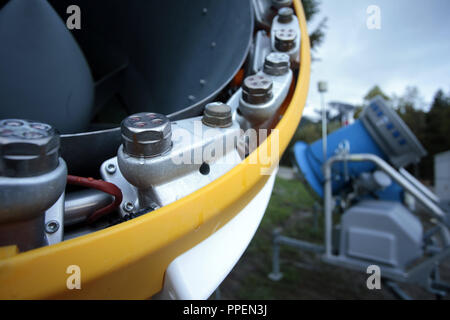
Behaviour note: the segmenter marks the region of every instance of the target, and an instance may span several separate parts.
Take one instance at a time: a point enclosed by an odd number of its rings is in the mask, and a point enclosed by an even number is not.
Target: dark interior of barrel
[[[116,153],[121,138],[117,126],[126,115],[138,112],[149,111],[169,115],[172,120],[200,115],[205,104],[213,100],[228,84],[245,61],[253,32],[253,14],[250,0],[151,0],[35,0],[0,0],[0,118],[26,118],[53,124],[62,134],[62,152],[71,173],[85,173],[98,169],[99,164]],[[81,13],[81,29],[69,30],[65,24],[70,14],[66,10],[72,5],[78,5]]]

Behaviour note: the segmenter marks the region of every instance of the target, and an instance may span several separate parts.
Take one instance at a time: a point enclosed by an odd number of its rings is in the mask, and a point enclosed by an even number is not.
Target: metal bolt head
[[[124,203],[122,207],[125,212],[130,213],[134,210],[134,206],[132,202],[128,202]]]
[[[266,74],[278,76],[276,75],[282,75],[288,72],[290,67],[290,58],[288,54],[276,52],[272,52],[266,57],[264,65],[264,71]]]
[[[286,24],[292,21],[293,19],[294,12],[292,8],[286,7],[282,7],[284,8],[279,9],[278,14],[278,21],[281,23]]]
[[[203,124],[212,127],[228,127],[232,125],[232,111],[231,107],[225,104],[217,102],[207,104],[204,111],[204,115],[202,119]]]
[[[150,113],[139,113],[128,117],[122,121],[121,128],[124,152],[132,156],[139,157],[152,157],[160,155],[170,150],[172,133],[170,120],[162,114]]]
[[[254,94],[264,94],[268,93],[272,90],[273,84],[272,79],[264,75],[260,74],[251,76],[245,78],[243,85],[243,90],[244,90],[249,93]]]
[[[111,163],[110,163],[106,165],[106,169],[107,173],[112,175],[113,174],[115,173],[117,169],[115,164]]]
[[[265,75],[261,74],[258,74],[245,78],[242,89],[243,99],[246,102],[252,104],[260,104],[264,103],[268,101],[273,97],[272,93],[273,83],[272,79]]]
[[[297,37],[297,36],[296,32],[292,29],[280,29],[275,32],[275,45],[276,49],[282,52],[287,52],[291,50],[295,47],[295,41]]]
[[[59,222],[55,220],[50,220],[52,221],[47,222],[45,226],[45,232],[47,233],[52,234],[58,231],[60,226]]]
[[[55,169],[59,163],[59,155],[60,139],[58,134],[52,126],[40,122],[18,119],[6,119],[0,121],[0,176],[11,177],[28,177],[35,176],[47,173]]]
[[[272,6],[278,9],[284,7],[288,7],[292,5],[292,0],[272,0]]]

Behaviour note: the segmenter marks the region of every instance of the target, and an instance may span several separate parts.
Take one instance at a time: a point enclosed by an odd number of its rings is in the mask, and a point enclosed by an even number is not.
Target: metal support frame
[[[412,297],[411,297],[399,287],[398,283],[392,281],[386,280],[382,282],[391,292],[394,296],[401,300],[413,300]]]
[[[273,241],[272,264],[272,272],[268,275],[269,279],[274,281],[278,281],[282,279],[283,275],[280,270],[280,246],[285,245],[293,247],[305,251],[322,254],[325,250],[323,246],[300,240],[283,236],[281,234],[282,231],[281,228],[276,228],[273,232]]]
[[[272,271],[268,276],[268,278],[274,281],[278,281],[282,279],[283,275],[280,271],[280,246],[277,240],[280,235],[281,237],[281,228],[277,228],[273,230],[273,237],[272,242],[273,246],[272,255]]]
[[[402,175],[414,185],[423,192],[424,196],[425,195],[435,203],[439,203],[440,201],[439,197],[434,193],[431,191],[419,181],[405,169],[400,167],[399,172]]]
[[[332,240],[333,232],[332,212],[333,208],[332,185],[332,165],[336,162],[358,162],[367,161],[375,163],[377,166],[426,207],[437,220],[437,229],[433,230],[433,234],[440,231],[444,244],[444,248],[434,254],[429,258],[407,271],[404,271],[389,267],[382,267],[382,273],[385,278],[385,283],[392,292],[401,299],[411,299],[408,295],[403,292],[394,281],[415,283],[420,285],[438,297],[443,296],[450,292],[450,286],[440,280],[438,266],[442,260],[450,256],[450,238],[448,214],[441,209],[430,195],[419,186],[415,185],[414,180],[408,178],[402,173],[397,171],[381,158],[371,154],[338,154],[327,161],[323,167],[325,179],[324,190],[325,238],[325,247],[303,241],[282,236],[280,228],[273,231],[273,243],[272,272],[269,276],[270,280],[278,281],[283,277],[280,268],[280,245],[285,244],[302,250],[323,253],[323,260],[327,263],[355,270],[362,271],[362,262],[356,259],[343,258],[333,254]]]
[[[395,281],[406,282],[413,282],[421,285],[431,292],[441,295],[446,294],[441,290],[437,290],[432,286],[436,283],[429,278],[439,263],[441,261],[450,255],[450,251],[449,232],[448,228],[449,222],[445,212],[431,200],[427,194],[424,194],[423,190],[415,185],[403,175],[397,171],[382,159],[377,156],[370,154],[340,154],[329,159],[324,165],[325,185],[324,185],[325,231],[325,254],[323,258],[326,262],[337,265],[344,265],[349,268],[360,270],[362,267],[358,260],[352,259],[348,259],[344,262],[340,257],[333,255],[332,248],[332,211],[333,207],[332,186],[332,165],[336,162],[356,162],[369,161],[375,164],[415,198],[425,206],[438,221],[444,241],[444,247],[439,253],[434,255],[408,271],[402,272],[394,268],[382,267],[382,273],[385,277]]]
[[[381,158],[372,154],[341,154],[330,158],[324,165],[324,177],[325,175],[324,196],[325,222],[325,239],[326,257],[332,257],[332,210],[333,206],[332,187],[332,165],[336,162],[350,161],[351,162],[362,162],[367,161],[372,162],[378,166],[383,171],[387,174],[417,200],[423,204],[432,214],[437,219],[448,226],[450,225],[445,212],[429,198],[423,194],[423,192]]]

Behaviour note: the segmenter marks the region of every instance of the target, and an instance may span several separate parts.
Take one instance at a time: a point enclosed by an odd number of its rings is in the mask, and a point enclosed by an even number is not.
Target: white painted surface
[[[276,169],[263,188],[238,215],[207,239],[175,259],[169,266],[166,271],[163,290],[152,298],[157,299],[181,299],[185,300],[200,299],[207,299],[216,289],[230,272],[245,251],[253,237],[263,217],[271,196],[278,168]]]

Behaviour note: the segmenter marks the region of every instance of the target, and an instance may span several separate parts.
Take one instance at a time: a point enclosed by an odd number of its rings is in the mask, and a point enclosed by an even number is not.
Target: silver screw
[[[264,103],[268,101],[272,98],[272,93],[273,83],[272,79],[262,74],[258,74],[245,78],[242,89],[243,100],[248,103],[253,104],[260,104]]]
[[[232,112],[231,107],[225,104],[218,102],[210,103],[206,106],[204,111],[204,115],[202,119],[203,124],[212,127],[228,127],[232,125]]]
[[[111,175],[115,173],[116,172],[116,168],[115,164],[111,163],[107,165],[106,168],[107,173],[111,174]]]
[[[297,36],[294,30],[292,29],[280,29],[275,32],[275,45],[276,49],[282,52],[287,52],[293,49],[295,45],[295,41]]]
[[[170,120],[163,115],[154,113],[139,113],[128,117],[122,122],[121,127],[123,147],[125,153],[135,157],[151,157],[158,156],[170,150],[172,133]]]
[[[290,67],[290,56],[284,53],[272,52],[266,57],[264,67],[264,72],[267,74],[276,76],[281,75],[287,73]]]
[[[123,204],[123,210],[128,213],[130,213],[134,210],[134,206],[133,203],[129,202],[127,202]]]
[[[278,12],[278,21],[281,23],[286,24],[292,21],[293,19],[294,12],[292,8],[286,7],[282,7]]]
[[[60,226],[59,222],[55,220],[50,220],[52,221],[47,222],[45,226],[45,229],[46,233],[52,234],[58,231]]]

